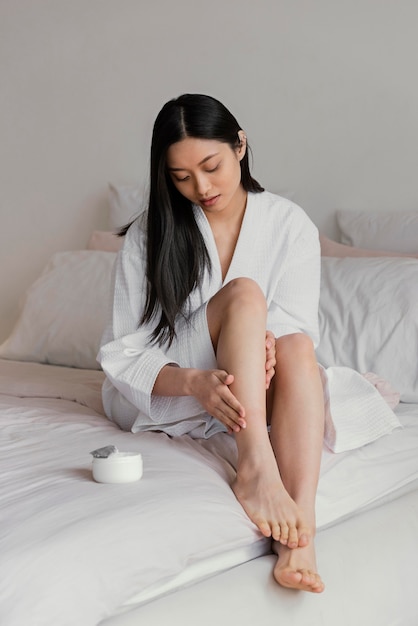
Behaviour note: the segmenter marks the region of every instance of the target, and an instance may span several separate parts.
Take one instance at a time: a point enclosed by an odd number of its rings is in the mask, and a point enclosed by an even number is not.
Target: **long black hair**
[[[187,137],[215,140],[229,144],[235,151],[241,142],[238,133],[241,129],[236,119],[224,105],[213,97],[197,94],[185,94],[166,103],[159,113],[154,123],[151,147],[150,182],[147,224],[147,260],[146,275],[148,280],[147,297],[141,323],[149,322],[159,316],[158,322],[151,336],[154,342],[171,344],[175,336],[175,318],[180,314],[187,318],[186,301],[191,292],[200,285],[205,269],[211,269],[210,259],[201,233],[196,223],[191,203],[176,188],[167,169],[166,158],[169,147]],[[241,182],[245,191],[262,192],[263,188],[250,174],[248,147],[240,162],[241,172]]]

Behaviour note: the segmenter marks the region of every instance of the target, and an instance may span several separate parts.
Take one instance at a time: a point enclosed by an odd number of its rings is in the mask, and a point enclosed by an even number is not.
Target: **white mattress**
[[[120,431],[101,414],[100,393],[102,373],[33,364],[0,361],[0,426],[2,433],[0,445],[0,550],[0,623],[15,626],[24,624],[92,626],[122,610],[144,603],[270,552],[269,544],[248,519],[230,489],[229,483],[234,474],[235,446],[232,436],[219,435],[206,442],[193,441],[186,436],[172,439],[161,433],[132,434]],[[418,406],[401,404],[398,414],[404,427],[358,450],[335,455],[324,450],[317,504],[318,527],[323,529],[413,488],[418,478]],[[144,462],[144,476],[140,482],[128,485],[102,485],[92,481],[90,450],[113,443],[121,450],[141,451]]]

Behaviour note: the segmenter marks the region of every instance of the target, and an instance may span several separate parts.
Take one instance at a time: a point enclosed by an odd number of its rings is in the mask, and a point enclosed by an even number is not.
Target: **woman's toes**
[[[289,529],[288,539],[287,543],[288,547],[293,549],[298,547],[299,543],[298,532],[296,527],[292,525]]]
[[[315,576],[311,571],[306,569],[305,569],[300,570],[300,571],[302,575],[302,584],[306,585],[307,586],[311,586],[315,581]]]
[[[272,535],[273,540],[282,542],[282,529],[280,525],[281,524],[276,523],[272,525],[272,532],[271,537]]]
[[[301,570],[302,576],[301,584],[305,586],[306,588],[311,590],[315,592],[322,592],[324,589],[324,585],[319,575],[315,572],[308,570]]]
[[[312,591],[318,593],[324,592],[325,586],[322,580],[318,577],[318,578],[313,586],[312,584]]]
[[[271,537],[272,535],[272,530],[270,524],[266,521],[264,520],[260,520],[262,521],[255,521],[255,522],[263,536],[266,537]]]
[[[300,590],[311,591],[317,593],[319,593],[323,591],[325,587],[319,575],[309,570],[301,569],[303,570],[295,570],[286,568],[277,572],[275,576],[276,580],[283,586]]]
[[[309,544],[311,535],[310,530],[307,528],[302,528],[299,530],[298,537],[298,541],[297,545],[300,547],[305,547]]]
[[[273,573],[275,580],[284,587],[316,593],[320,593],[324,590],[325,586],[316,568],[314,546],[313,542],[305,548],[290,549],[288,546],[282,546],[277,542],[273,543],[273,550],[278,552],[279,557],[274,568]]]
[[[279,540],[282,545],[287,545],[289,536],[289,528],[287,524],[286,523],[282,523],[281,525],[280,523],[280,535]]]

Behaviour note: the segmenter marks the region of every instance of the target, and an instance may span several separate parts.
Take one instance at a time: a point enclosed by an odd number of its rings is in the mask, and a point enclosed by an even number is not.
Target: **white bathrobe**
[[[226,276],[223,281],[215,240],[203,210],[197,206],[193,208],[196,220],[205,242],[212,264],[212,271],[205,274],[202,286],[191,293],[187,305],[192,314],[188,322],[180,317],[176,329],[177,335],[169,349],[165,344],[160,348],[148,341],[153,325],[138,326],[145,302],[146,286],[145,270],[146,216],[144,212],[127,232],[123,249],[118,253],[114,271],[114,293],[110,321],[104,334],[98,358],[107,377],[103,389],[103,401],[106,414],[123,429],[135,432],[147,430],[162,430],[171,435],[189,434],[194,437],[208,437],[225,429],[224,425],[207,413],[194,397],[164,397],[152,395],[153,386],[160,369],[170,363],[180,366],[211,369],[217,367],[206,319],[206,307],[209,300],[222,286],[237,277],[253,278],[264,292],[268,307],[267,327],[277,337],[296,332],[308,333],[316,346],[319,340],[318,319],[318,303],[320,283],[320,253],[318,231],[302,209],[290,201],[267,192],[258,194],[249,193],[242,225],[232,260]],[[372,440],[399,425],[395,416],[372,385],[348,368],[337,368],[337,374],[321,370],[327,418],[326,444],[335,450],[352,448]],[[355,401],[355,420],[347,402],[347,396],[344,387],[348,384]],[[333,388],[338,401],[333,404]],[[331,395],[332,419],[329,412]]]

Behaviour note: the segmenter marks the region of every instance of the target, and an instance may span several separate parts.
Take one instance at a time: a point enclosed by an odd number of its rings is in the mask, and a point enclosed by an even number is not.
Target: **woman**
[[[318,310],[320,253],[317,230],[299,206],[265,191],[250,174],[246,135],[232,114],[218,101],[208,96],[187,94],[166,103],[155,120],[152,139],[149,208],[127,228],[124,247],[117,260],[112,321],[105,334],[99,358],[107,377],[102,394],[107,415],[123,428],[131,431],[162,430],[169,434],[208,437],[223,430],[234,434],[238,451],[237,476],[232,488],[243,508],[265,537],[272,537],[278,559],[273,575],[280,585],[320,593],[324,588],[315,563],[315,501],[324,431],[324,405],[322,385],[314,351],[318,338]]]

